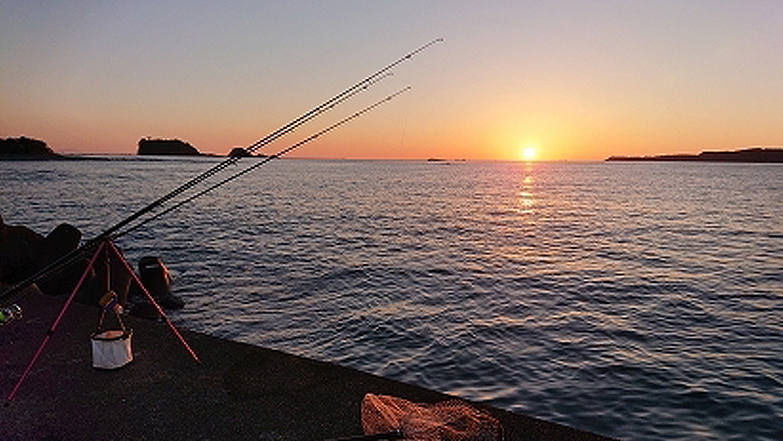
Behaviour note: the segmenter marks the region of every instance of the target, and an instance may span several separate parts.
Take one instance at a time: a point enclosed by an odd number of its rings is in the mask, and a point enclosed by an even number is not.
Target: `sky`
[[[274,153],[407,85],[412,90],[291,154],[314,158],[522,160],[525,151],[539,161],[600,161],[611,155],[646,155],[783,146],[783,0],[715,0],[381,1],[80,1],[0,0],[0,138],[24,136],[45,140],[58,153],[134,154],[141,137],[184,139],[204,153],[225,154],[234,147],[247,146],[405,54],[437,38],[445,39],[396,69],[393,75],[264,150]]]

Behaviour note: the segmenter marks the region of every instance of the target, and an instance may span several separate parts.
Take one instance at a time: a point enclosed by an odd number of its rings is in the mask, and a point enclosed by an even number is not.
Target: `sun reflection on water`
[[[518,207],[517,212],[526,215],[533,214],[535,202],[533,191],[534,185],[533,168],[532,164],[525,164],[524,172],[524,176],[522,180],[520,194],[519,192]]]

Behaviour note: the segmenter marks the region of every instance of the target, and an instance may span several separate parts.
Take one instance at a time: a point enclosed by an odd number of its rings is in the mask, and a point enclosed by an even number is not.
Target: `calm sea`
[[[117,240],[133,265],[144,255],[160,255],[175,275],[174,291],[189,302],[184,310],[171,315],[177,324],[190,329],[336,363],[584,429],[626,439],[783,439],[783,165],[664,163],[465,163],[279,160]],[[50,162],[0,162],[0,213],[8,224],[25,224],[45,234],[64,221],[79,227],[89,239],[219,160],[127,158]]]

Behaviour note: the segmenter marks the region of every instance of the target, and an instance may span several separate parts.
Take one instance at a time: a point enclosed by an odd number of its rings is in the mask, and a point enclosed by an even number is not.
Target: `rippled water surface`
[[[783,439],[783,165],[654,163],[534,164],[278,160],[117,240],[132,263],[147,254],[160,255],[175,275],[174,292],[188,300],[186,309],[171,316],[182,327],[334,362],[588,430],[628,439]],[[0,162],[0,213],[8,224],[25,224],[45,234],[61,222],[73,223],[91,238],[214,163],[216,159],[117,158],[110,160],[50,162]]]

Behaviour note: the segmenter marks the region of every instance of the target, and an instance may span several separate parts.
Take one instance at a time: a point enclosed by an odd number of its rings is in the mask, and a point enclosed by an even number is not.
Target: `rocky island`
[[[253,155],[247,149],[240,147],[236,147],[231,150],[231,151],[228,156],[231,157],[240,157],[238,158],[247,157],[252,157]]]
[[[22,136],[18,138],[10,138],[0,139],[0,159],[59,159],[63,157],[55,152],[43,141]]]
[[[142,138],[138,143],[138,148],[137,155],[169,155],[192,156],[201,156],[202,154],[194,147],[189,143],[176,139],[162,139]]]
[[[605,161],[676,161],[699,162],[733,162],[756,163],[783,163],[783,149],[763,148],[752,148],[733,151],[707,151],[696,154],[682,154],[647,156],[611,156]]]

